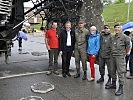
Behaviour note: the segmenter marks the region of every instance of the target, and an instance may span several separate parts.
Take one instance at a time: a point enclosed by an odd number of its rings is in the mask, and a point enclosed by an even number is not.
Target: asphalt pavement
[[[0,100],[22,100],[21,98],[25,98],[29,96],[36,96],[40,97],[44,100],[132,100],[133,90],[133,80],[129,80],[125,79],[124,93],[123,95],[118,97],[114,95],[115,90],[106,90],[104,85],[107,81],[107,70],[105,76],[105,81],[101,84],[97,84],[96,81],[100,76],[99,73],[99,66],[95,64],[96,74],[96,79],[94,82],[90,82],[86,80],[84,81],[80,78],[76,79],[72,76],[76,73],[74,61],[74,58],[71,59],[70,72],[72,75],[71,77],[63,78],[61,74],[61,59],[60,55],[58,60],[59,64],[59,69],[60,75],[57,75],[59,76],[53,74],[49,76],[46,75],[47,70],[48,66],[48,55],[44,42],[44,38],[43,36],[39,36],[27,35],[28,37],[28,41],[23,41],[23,49],[21,53],[18,50],[18,42],[16,41],[14,42],[14,46],[12,49],[12,54],[9,58],[8,64],[5,64],[4,59],[4,54],[0,59]],[[36,93],[31,90],[31,86],[38,83],[42,83],[40,82],[48,82],[54,85],[55,89],[47,93]],[[90,74],[89,62],[88,65],[88,71],[87,73],[88,79]],[[28,99],[29,100],[42,100],[40,99]],[[27,99],[23,99],[23,100],[27,100]],[[82,69],[81,72],[82,74]]]

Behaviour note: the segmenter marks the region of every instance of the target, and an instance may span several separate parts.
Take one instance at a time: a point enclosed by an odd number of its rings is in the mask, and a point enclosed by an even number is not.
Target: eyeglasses
[[[108,28],[103,28],[106,29],[110,29]]]

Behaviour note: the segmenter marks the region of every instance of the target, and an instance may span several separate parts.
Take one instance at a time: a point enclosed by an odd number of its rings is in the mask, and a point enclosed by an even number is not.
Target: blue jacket
[[[93,34],[89,35],[88,39],[88,43],[87,52],[88,54],[97,55],[99,51],[100,47],[100,34],[98,33]]]

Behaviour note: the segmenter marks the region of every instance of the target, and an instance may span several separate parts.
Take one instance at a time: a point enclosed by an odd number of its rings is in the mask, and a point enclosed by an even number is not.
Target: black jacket
[[[60,33],[60,38],[59,36],[60,42],[60,51],[66,51],[67,45],[66,46],[67,40],[67,32],[68,31],[64,30]],[[71,30],[70,34],[71,36],[71,50],[73,51],[74,50],[75,42],[75,31]]]

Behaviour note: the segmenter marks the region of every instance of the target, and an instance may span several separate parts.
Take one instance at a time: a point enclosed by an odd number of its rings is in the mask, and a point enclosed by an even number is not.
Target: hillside
[[[114,23],[115,22],[119,22],[123,23],[123,24],[127,22],[127,18],[128,8],[128,4],[126,3],[122,3],[120,4],[114,4],[107,6],[105,6],[103,11],[103,15],[105,22],[106,23],[112,26]],[[133,21],[133,2],[131,2],[130,7],[130,16],[129,21]]]

